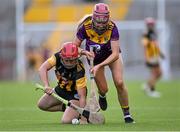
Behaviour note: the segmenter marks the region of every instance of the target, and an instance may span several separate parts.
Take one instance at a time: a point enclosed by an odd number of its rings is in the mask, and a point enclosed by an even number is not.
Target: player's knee
[[[71,124],[71,120],[63,118],[62,120],[61,118],[61,123],[64,124]]]
[[[162,75],[162,71],[160,71],[158,75],[159,79]]]
[[[37,105],[39,109],[46,111],[48,108],[46,105],[41,102],[37,102],[39,103]]]
[[[118,89],[122,90],[121,89],[123,90],[124,86],[123,88],[123,80],[117,80],[119,81],[115,81],[115,85]]]
[[[160,71],[158,72],[157,72],[155,76],[156,78],[157,79],[161,77],[162,76],[162,72]]]
[[[102,88],[104,89],[100,89],[99,92],[101,95],[105,95],[108,91],[108,88]]]

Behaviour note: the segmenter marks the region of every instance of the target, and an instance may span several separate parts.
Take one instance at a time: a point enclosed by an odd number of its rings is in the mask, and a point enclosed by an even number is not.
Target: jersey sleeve
[[[80,89],[86,87],[86,84],[87,80],[85,76],[81,78],[76,81],[76,85],[77,89]]]
[[[143,34],[142,36],[141,43],[143,46],[147,46],[147,45],[149,41],[146,34]]]
[[[111,41],[115,41],[119,40],[119,32],[117,27],[114,23],[113,31],[112,29]]]
[[[56,64],[56,59],[55,55],[53,55],[47,60],[48,62],[51,66],[55,66]]]
[[[77,31],[76,36],[79,40],[84,41],[82,40],[86,39],[86,33],[85,28],[83,24],[82,24],[78,27]]]

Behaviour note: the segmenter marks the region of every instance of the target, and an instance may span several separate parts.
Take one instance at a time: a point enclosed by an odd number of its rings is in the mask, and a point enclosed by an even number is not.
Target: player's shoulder
[[[62,51],[57,51],[59,52],[54,53],[54,56],[56,60],[56,65],[61,65],[61,59],[60,52]]]
[[[60,51],[56,52],[55,51],[54,55],[56,58],[57,59],[61,58],[60,57]]]
[[[88,14],[86,15],[81,19],[80,20],[78,23],[78,28],[85,24],[86,23],[92,20],[92,14]]]
[[[114,21],[112,20],[110,20],[108,24],[109,26],[108,25],[109,29],[117,28],[117,27]]]
[[[80,23],[84,23],[92,19],[92,14],[88,14],[86,15],[81,19],[80,19],[79,23],[82,24]]]
[[[112,19],[111,21],[110,19],[109,24],[117,26],[116,25],[116,24]]]

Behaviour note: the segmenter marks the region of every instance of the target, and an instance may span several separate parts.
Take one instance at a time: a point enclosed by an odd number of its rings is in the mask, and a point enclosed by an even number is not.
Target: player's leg
[[[71,124],[72,120],[72,119],[77,118],[79,117],[79,113],[75,110],[72,108],[68,106],[65,111],[62,117],[61,122],[65,124]],[[79,106],[79,101],[77,100],[71,100],[70,102],[78,106]]]
[[[128,94],[128,92],[125,86],[123,79],[123,68],[122,59],[120,55],[120,58],[114,62],[109,65],[110,69],[112,73],[113,80],[116,87],[117,92],[118,96],[118,100],[120,104],[123,111],[124,117],[126,123],[133,123],[134,121],[131,116],[129,110]]]
[[[37,106],[38,104],[38,106],[41,110],[53,112],[58,111],[64,111],[66,108],[66,106],[61,102],[52,96],[48,95],[49,94],[44,94],[39,100]]]
[[[156,82],[158,81],[162,74],[162,72],[160,68],[160,66],[155,66],[157,67],[154,67],[151,69],[152,77],[151,85],[154,86],[155,86]]]
[[[147,94],[152,97],[160,97],[160,93],[156,91],[154,90],[156,90],[156,86],[155,86],[157,81],[159,80],[162,74],[162,72],[160,66],[159,65],[157,66],[151,67],[150,71],[151,73],[150,79],[149,79],[147,84],[147,88],[151,90],[148,91],[147,89]]]
[[[102,110],[106,110],[107,109],[107,105],[106,94],[108,92],[108,88],[106,80],[104,73],[104,67],[101,67],[98,71],[95,78],[95,81],[97,85],[99,92],[98,90],[99,94],[99,104]]]

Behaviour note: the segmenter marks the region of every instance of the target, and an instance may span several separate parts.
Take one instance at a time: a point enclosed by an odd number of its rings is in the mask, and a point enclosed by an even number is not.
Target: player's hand
[[[82,55],[86,55],[86,56],[90,61],[90,59],[95,57],[94,52],[90,52],[86,50],[83,50],[82,53]]]
[[[91,68],[90,72],[93,73],[94,76],[96,76],[98,69],[99,71],[100,66],[98,65],[94,66],[93,68]]]
[[[165,58],[164,54],[161,53],[160,55],[161,59],[165,59]]]
[[[45,87],[45,91],[44,92],[49,95],[51,95],[53,93],[53,89],[49,87]]]
[[[86,118],[82,116],[81,117],[79,120],[81,125],[82,124],[85,125],[83,124],[88,124],[88,122]]]

